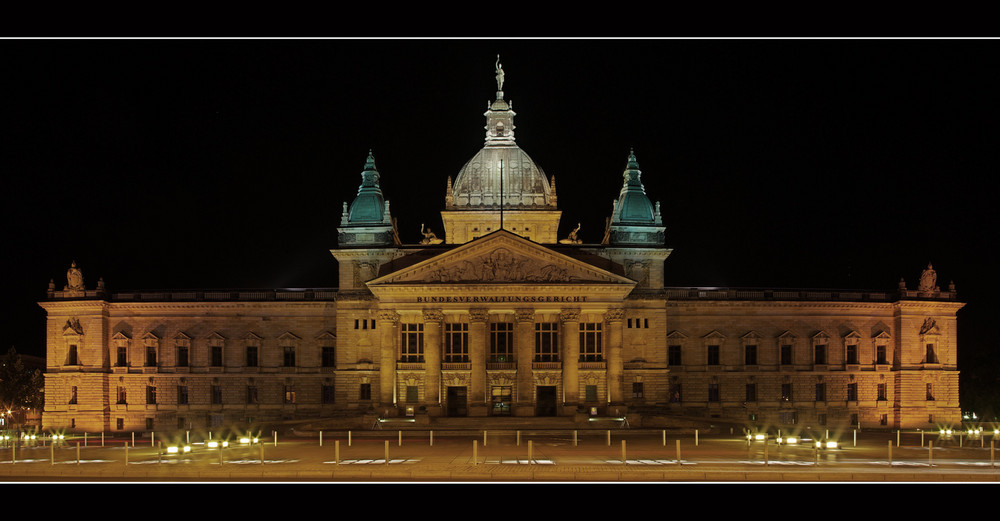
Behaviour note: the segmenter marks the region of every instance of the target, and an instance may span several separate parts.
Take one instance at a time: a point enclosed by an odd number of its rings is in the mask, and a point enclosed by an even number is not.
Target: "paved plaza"
[[[263,436],[256,445],[242,445],[234,438],[226,448],[211,447],[198,433],[173,434],[190,439],[191,452],[168,454],[162,440],[147,437],[113,438],[90,434],[70,439],[53,448],[49,442],[0,448],[0,479],[9,482],[61,481],[92,482],[215,482],[219,481],[406,482],[771,482],[1000,482],[1000,468],[990,434],[981,439],[942,440],[938,436],[913,432],[840,433],[838,448],[816,449],[810,438],[793,445],[779,445],[774,440],[749,442],[738,433],[719,435],[673,434],[659,430],[515,431],[387,431],[319,432],[311,436]]]

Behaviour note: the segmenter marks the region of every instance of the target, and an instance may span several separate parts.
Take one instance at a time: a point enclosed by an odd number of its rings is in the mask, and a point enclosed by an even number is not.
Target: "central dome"
[[[498,207],[501,203],[501,173],[503,194],[502,203],[507,209],[554,208],[556,204],[548,181],[544,173],[525,152],[516,146],[486,146],[471,158],[458,173],[452,187],[452,203],[448,208],[461,209],[470,209],[484,207]]]

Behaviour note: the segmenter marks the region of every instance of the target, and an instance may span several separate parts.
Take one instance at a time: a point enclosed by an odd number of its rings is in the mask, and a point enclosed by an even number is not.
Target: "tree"
[[[40,408],[44,405],[43,390],[43,378],[40,370],[31,371],[25,368],[20,356],[12,346],[5,356],[0,359],[0,401],[9,408],[16,409]]]

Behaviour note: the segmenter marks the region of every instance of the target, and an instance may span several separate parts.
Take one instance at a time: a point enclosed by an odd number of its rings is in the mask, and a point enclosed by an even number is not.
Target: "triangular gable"
[[[762,337],[759,333],[753,330],[752,330],[742,336],[741,335],[741,339],[746,340],[760,340]]]
[[[684,334],[679,331],[675,330],[668,334],[666,338],[670,339],[679,340],[686,340],[688,337]]]
[[[815,341],[821,342],[828,341],[830,337],[827,333],[823,331],[819,331],[811,337]]]
[[[786,330],[781,334],[776,337],[780,340],[788,340],[793,341],[797,338],[796,335],[789,330]]]
[[[857,331],[853,330],[843,336],[845,340],[860,340],[862,337]]]
[[[264,337],[261,337],[255,334],[255,333],[251,331],[246,335],[242,338],[245,340],[250,341],[262,341]]]
[[[290,332],[286,331],[278,337],[278,340],[293,341],[297,341],[301,340],[300,337],[299,337],[295,335]]]
[[[716,339],[721,340],[725,340],[727,337],[723,334],[717,330],[713,330],[707,334],[702,337],[703,339],[708,340]]]
[[[224,336],[217,332],[214,332],[210,334],[209,333],[208,338],[210,340],[227,340]]]
[[[113,340],[130,340],[130,337],[123,332],[121,331],[117,331],[112,337]]]
[[[193,338],[183,332],[178,332],[178,334],[174,336],[175,341],[176,340],[188,340],[189,342]]]
[[[635,286],[635,281],[555,251],[505,230],[500,230],[425,260],[377,278],[367,283],[373,291],[382,285],[418,283],[422,285],[445,284],[498,284],[519,283],[568,284],[613,284]]]
[[[160,340],[159,336],[158,336],[154,333],[152,331],[145,333],[141,338],[144,340]]]
[[[872,338],[879,340],[890,340],[891,336],[888,332],[883,330],[877,334]]]
[[[324,331],[324,332],[317,336],[316,339],[319,340],[336,340],[336,335],[332,333],[329,331]]]

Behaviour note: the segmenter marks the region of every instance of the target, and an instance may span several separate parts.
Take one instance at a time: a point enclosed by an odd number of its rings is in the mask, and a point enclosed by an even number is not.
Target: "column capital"
[[[518,322],[534,322],[535,311],[531,308],[519,308],[515,310],[515,320]]]
[[[377,314],[378,320],[383,321],[388,321],[394,324],[398,322],[400,315],[393,310],[380,310]]]
[[[488,308],[469,308],[470,322],[486,322],[488,319]]]
[[[444,315],[440,308],[430,308],[423,310],[423,318],[425,322],[440,322],[444,319]]]
[[[574,309],[564,309],[560,312],[559,317],[562,322],[575,322],[579,321],[580,309],[576,308]]]
[[[606,312],[605,317],[608,322],[619,322],[623,319],[625,312],[623,308],[611,308]]]

